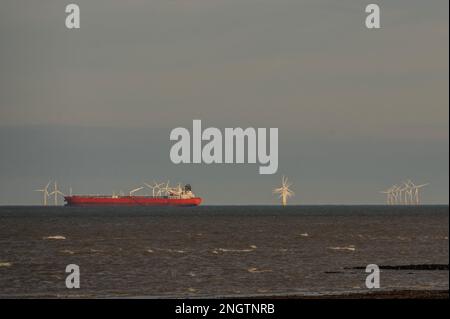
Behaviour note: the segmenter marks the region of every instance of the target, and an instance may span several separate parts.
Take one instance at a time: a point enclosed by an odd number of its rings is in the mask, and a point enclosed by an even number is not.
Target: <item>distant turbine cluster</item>
[[[400,185],[394,185],[386,190],[379,192],[386,195],[386,203],[389,205],[420,205],[420,197],[419,190],[423,187],[429,185],[429,183],[422,184],[418,185],[414,184],[411,180],[403,181]]]
[[[153,197],[188,198],[195,196],[191,189],[191,186],[188,184],[183,187],[181,183],[179,183],[174,187],[170,186],[170,181],[160,183],[155,181],[151,184],[143,182],[143,186],[138,187],[133,189],[129,191],[129,196],[135,196],[134,194],[142,190],[146,187],[152,190],[150,195]],[[114,191],[112,197],[116,198],[120,196],[125,196],[124,192],[120,191],[118,196]]]
[[[49,189],[48,189],[51,183],[51,181],[49,181],[44,188],[40,189],[36,189],[35,191],[42,192],[43,194],[43,205],[46,206],[47,206],[48,202],[48,200],[52,195],[54,199],[54,205],[58,205],[58,195],[63,196],[67,196],[59,190],[56,181],[54,183],[54,187],[53,191],[49,192]],[[70,188],[70,193],[72,192]]]
[[[274,194],[280,194],[280,196],[279,196],[282,200],[282,205],[285,206],[286,206],[287,202],[287,198],[296,194],[291,190],[289,188],[293,185],[287,181],[289,180],[284,176],[282,178],[282,183],[281,187],[277,188],[276,187],[273,191]]]

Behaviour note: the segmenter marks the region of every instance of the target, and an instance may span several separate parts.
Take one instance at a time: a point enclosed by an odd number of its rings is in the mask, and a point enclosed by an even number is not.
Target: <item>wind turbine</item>
[[[165,196],[168,196],[169,194],[170,187],[169,186],[169,179],[163,188],[161,188],[161,191],[165,193]],[[164,186],[164,183],[163,184]]]
[[[394,204],[398,204],[399,187],[398,185],[393,185],[391,189],[392,191],[393,202]]]
[[[156,183],[154,181],[153,185],[151,185],[147,183],[144,182],[143,184],[149,188],[152,189],[152,195],[154,198],[155,194]]]
[[[165,184],[163,183],[154,182],[154,186],[152,186],[153,192],[153,196],[155,196],[155,192],[154,189],[157,189],[156,193],[156,197],[161,196],[161,195],[163,188],[160,186],[162,186]]]
[[[406,189],[406,187],[399,186],[397,190],[398,196],[398,202],[399,204],[403,204],[404,200],[403,202],[404,197],[403,199],[403,193]]]
[[[153,184],[149,184],[144,182],[143,184],[149,188],[152,189],[152,196],[155,197],[155,195],[158,196],[160,196],[162,192],[165,188],[166,187],[160,187],[165,185],[165,183],[160,183],[153,181]]]
[[[134,195],[132,194],[143,189],[145,187],[140,187],[136,188],[132,190],[129,192],[129,196],[130,196]]]
[[[54,195],[54,204],[57,205],[58,205],[58,195],[65,196],[65,194],[58,190],[57,186],[57,182],[55,180],[54,185],[54,191],[49,194],[50,195]]]
[[[49,195],[48,188],[51,182],[50,180],[43,189],[36,189],[35,191],[43,192],[43,205],[46,206],[47,206],[47,199]]]
[[[425,186],[429,185],[429,183],[424,183],[426,184],[416,185],[415,188],[415,192],[416,204],[419,205],[420,203],[419,193],[419,189]]]
[[[292,185],[292,184],[288,182],[288,180],[284,175],[282,178],[282,186],[278,188],[275,188],[273,191],[274,194],[280,194],[280,196],[279,196],[282,200],[282,205],[285,206],[286,206],[288,196],[289,197],[295,195],[294,192],[289,189]]]
[[[161,186],[165,185],[163,184],[165,183],[157,183],[156,181],[155,186],[156,190],[157,189],[156,193],[156,197],[160,197],[162,192],[162,190]]]
[[[392,197],[392,187],[386,190],[382,191],[380,191],[380,193],[385,194],[386,194],[386,203],[387,205],[391,205],[393,204]]]
[[[404,204],[407,205],[409,204],[408,196],[410,196],[411,191],[411,187],[408,182],[404,182],[406,181],[402,182],[404,186],[402,189],[403,193],[404,191],[403,201],[404,199]]]
[[[411,180],[407,181],[409,182],[411,190],[411,202],[417,204],[415,205],[419,205],[420,204],[419,189],[425,186],[429,185],[429,183],[422,184],[420,185],[415,185]]]
[[[408,179],[405,184],[407,187],[407,189],[405,193],[405,203],[408,204],[414,204],[414,189],[416,185],[409,179]]]

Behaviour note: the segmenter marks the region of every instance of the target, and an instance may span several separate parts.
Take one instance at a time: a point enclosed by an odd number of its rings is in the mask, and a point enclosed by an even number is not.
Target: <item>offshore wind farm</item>
[[[396,184],[383,191],[379,192],[386,195],[386,205],[420,205],[420,190],[431,183],[426,183],[417,185],[413,183],[410,178],[399,185]]]
[[[68,206],[73,205],[85,206],[92,205],[143,205],[142,199],[160,198],[173,199],[187,199],[198,198],[195,202],[187,201],[182,206],[199,205],[201,201],[192,191],[192,187],[188,184],[182,187],[182,183],[178,183],[174,186],[170,186],[170,181],[164,182],[160,182],[154,181],[150,184],[144,181],[141,186],[129,190],[127,195],[122,191],[117,192],[113,191],[111,195],[73,195],[72,187],[69,188],[70,196],[63,193],[58,187],[57,181],[53,181],[53,190],[48,191],[52,181],[50,181],[42,188],[33,190],[36,192],[41,192],[42,205],[47,206],[51,197],[53,197],[54,205],[58,205],[58,197],[62,197]],[[410,178],[401,183],[393,185],[387,189],[378,192],[386,196],[386,205],[421,205],[421,200],[420,194],[422,188],[431,184],[429,183],[415,184]],[[293,183],[289,182],[287,176],[282,176],[281,182],[281,186],[273,189],[272,193],[279,196],[282,206],[288,205],[288,198],[293,197],[295,194],[291,188]],[[146,188],[152,191],[149,195],[141,195],[135,196],[136,193],[142,192]],[[153,205],[161,205],[161,202],[155,201]],[[151,205],[153,201],[149,200],[145,205]],[[127,198],[126,202],[119,200],[121,198]],[[89,200],[83,203],[82,198]],[[228,204],[233,205],[233,203]]]

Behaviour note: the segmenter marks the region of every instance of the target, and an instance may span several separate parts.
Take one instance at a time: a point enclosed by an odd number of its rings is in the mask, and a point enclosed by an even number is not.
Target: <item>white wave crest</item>
[[[53,236],[48,236],[43,238],[43,239],[56,240],[64,240],[67,238],[64,236],[59,235],[55,235]]]
[[[328,249],[335,250],[342,250],[351,251],[355,251],[356,249],[354,245],[348,245],[350,246],[334,247],[328,247]]]
[[[307,233],[303,233],[299,235],[303,237],[307,237],[310,235]]]
[[[258,247],[255,245],[250,245],[249,248],[239,249],[221,248],[216,248],[212,251],[214,254],[218,254],[220,252],[252,252]]]
[[[0,267],[11,267],[12,265],[12,263],[10,262],[0,262]]]
[[[259,273],[268,272],[272,272],[272,270],[268,269],[259,269],[255,267],[253,267],[246,270],[251,273]]]
[[[71,255],[75,253],[74,251],[66,249],[67,250],[62,250],[59,252],[66,254],[70,254]]]

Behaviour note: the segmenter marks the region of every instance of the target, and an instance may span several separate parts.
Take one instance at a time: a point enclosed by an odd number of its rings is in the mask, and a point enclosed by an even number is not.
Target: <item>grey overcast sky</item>
[[[40,204],[40,195],[32,190],[55,178],[66,192],[70,185],[76,193],[107,193],[134,188],[143,181],[154,179],[189,182],[207,204],[275,204],[278,200],[270,193],[285,173],[294,184],[292,204],[342,204],[383,203],[384,199],[378,191],[407,178],[432,184],[423,191],[424,204],[449,203],[449,124],[448,119],[449,49],[449,0],[391,0],[387,1],[329,0],[74,0],[81,8],[81,29],[68,31],[65,26],[65,1],[53,0],[38,1],[2,0],[0,11],[0,204]],[[257,165],[174,165],[169,158],[169,132],[179,125],[190,129],[193,119],[202,119],[204,127],[279,127],[279,169],[276,175],[259,175]],[[365,29],[365,6],[373,1],[381,6],[381,30]]]

